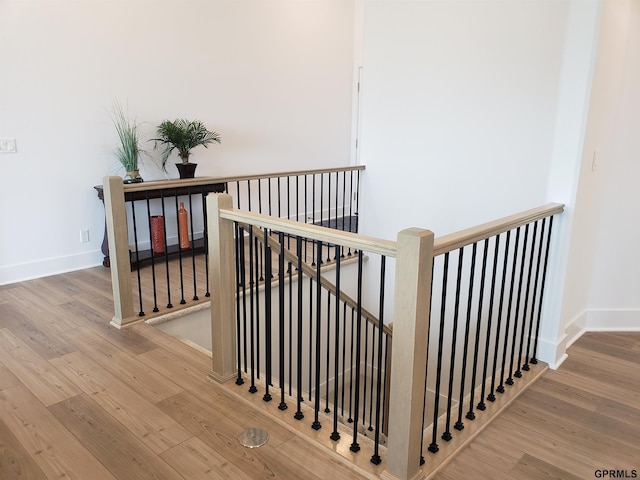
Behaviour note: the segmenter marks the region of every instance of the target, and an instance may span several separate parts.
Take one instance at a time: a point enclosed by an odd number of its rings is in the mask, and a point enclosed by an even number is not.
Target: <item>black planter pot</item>
[[[180,178],[183,179],[190,178],[194,178],[195,172],[197,165],[196,163],[177,163],[176,166],[179,172]]]

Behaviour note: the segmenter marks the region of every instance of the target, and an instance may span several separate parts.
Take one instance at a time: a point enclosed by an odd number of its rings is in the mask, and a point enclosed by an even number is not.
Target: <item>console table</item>
[[[150,182],[135,184],[136,188],[135,191],[125,191],[125,202],[144,201],[148,199],[154,199],[190,195],[201,195],[205,198],[208,193],[221,193],[226,191],[227,183],[203,183],[193,184],[193,180],[189,181],[184,181],[189,185],[180,185],[181,181],[176,180],[162,181]],[[103,262],[103,266],[110,267],[109,250],[108,241],[105,222],[105,228],[101,250],[104,256]],[[153,254],[151,250],[138,251],[137,262],[142,262],[151,258]],[[195,250],[203,250],[205,246],[203,238],[192,242],[192,248]],[[104,203],[104,194],[102,185],[97,185],[93,187],[97,192],[98,198]],[[167,253],[171,255],[179,252],[179,245],[166,245]],[[130,252],[130,258],[132,266],[137,263],[135,252]],[[170,181],[172,186],[162,187],[163,182],[168,184]]]

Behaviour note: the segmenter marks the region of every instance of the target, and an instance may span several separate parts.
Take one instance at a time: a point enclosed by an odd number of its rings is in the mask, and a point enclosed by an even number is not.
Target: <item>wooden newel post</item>
[[[393,341],[394,347],[392,351],[388,438],[388,453],[387,466],[380,478],[406,480],[424,478],[420,465],[422,430],[422,410],[425,391],[425,368],[427,357],[427,342],[429,322],[429,300],[432,271],[433,245],[433,233],[427,230],[412,228],[400,232],[397,237],[397,246],[394,303],[393,332]]]
[[[133,302],[131,272],[131,265],[125,204],[123,178],[116,176],[111,176],[103,178],[103,186],[108,242],[114,306],[114,316],[111,322],[113,326],[119,328],[138,320],[133,308]]]
[[[235,289],[235,253],[233,229],[233,221],[220,219],[220,209],[232,209],[232,196],[225,194],[209,194],[207,198],[208,244],[211,300],[212,358],[212,367],[211,378],[221,383],[229,380],[237,376],[236,361]]]

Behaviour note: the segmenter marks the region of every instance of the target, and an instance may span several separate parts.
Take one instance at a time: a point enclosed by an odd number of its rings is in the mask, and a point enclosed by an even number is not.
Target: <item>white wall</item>
[[[363,73],[363,103],[361,121],[360,162],[367,165],[363,185],[361,225],[364,233],[391,239],[402,229],[413,226],[431,229],[439,236],[546,203],[554,149],[564,48],[571,1],[395,1],[365,1]]]
[[[112,153],[117,138],[108,114],[114,98],[128,105],[128,111],[142,123],[144,136],[152,139],[154,127],[166,118],[184,117],[201,119],[208,127],[221,133],[223,144],[194,150],[193,161],[200,164],[197,175],[253,173],[349,164],[352,87],[354,4],[344,0],[273,0],[147,1],[143,0],[86,2],[66,0],[0,1],[2,60],[0,67],[0,138],[17,138],[18,153],[0,155],[0,284],[100,264],[104,211],[92,188],[107,174],[123,174]],[[163,179],[163,175],[151,162],[141,171],[144,179]],[[80,244],[80,229],[90,229],[91,243]],[[177,179],[175,167],[170,165],[169,176]]]
[[[566,307],[572,303],[584,305],[584,273],[575,269],[575,261],[569,269],[569,260],[576,251],[588,247],[588,242],[583,241],[587,224],[581,221],[584,216],[577,215],[579,183],[581,179],[581,168],[589,163],[591,146],[585,143],[589,112],[589,100],[591,95],[598,35],[601,17],[601,2],[597,0],[571,1],[563,51],[563,61],[559,84],[552,162],[548,183],[548,200],[565,203],[565,212],[555,219],[545,294],[545,304],[539,342],[539,357],[555,368],[564,360],[566,347],[569,339],[565,332],[575,315],[571,310],[576,306]]]
[[[569,175],[575,181],[561,182],[562,174],[557,175],[550,188],[561,194],[564,182],[565,194],[572,195],[568,188],[574,183],[576,188],[575,199],[563,217],[572,217],[572,223],[564,222],[560,225],[564,232],[565,241],[555,256],[557,266],[564,264],[566,275],[552,276],[560,271],[552,270],[550,295],[557,300],[554,304],[556,309],[547,313],[560,319],[555,325],[547,325],[547,336],[555,336],[559,344],[555,349],[562,353],[564,344],[571,344],[586,326],[586,315],[590,297],[591,284],[595,280],[593,268],[596,255],[596,239],[602,226],[601,217],[604,213],[604,201],[603,179],[613,143],[612,128],[616,106],[619,101],[619,89],[622,77],[622,64],[628,36],[630,0],[616,0],[602,2],[591,93],[582,152],[579,159]]]
[[[640,256],[637,252],[637,247],[640,242],[640,223],[639,218],[640,192],[638,180],[640,176],[640,137],[638,130],[640,123],[640,63],[640,0],[635,0],[607,2],[608,23],[604,27],[609,34],[610,41],[603,46],[601,70],[597,74],[608,77],[610,88],[602,92],[610,102],[604,113],[601,127],[596,138],[599,158],[597,171],[592,175],[598,179],[597,201],[600,207],[592,211],[592,221],[596,228],[592,231],[594,241],[592,279],[588,295],[586,328],[591,329],[640,329]]]
[[[564,217],[573,218],[569,226],[563,217],[564,243],[556,252],[556,266],[567,268],[563,276],[558,268],[551,272],[550,294],[556,299],[545,314],[550,320],[559,319],[545,325],[544,335],[549,339],[555,338],[556,345],[548,345],[556,354],[555,363],[562,361],[565,347],[586,330],[638,330],[640,326],[640,302],[637,295],[640,284],[637,274],[640,262],[636,247],[640,238],[640,223],[635,220],[640,199],[636,181],[640,172],[637,159],[639,144],[636,131],[640,120],[640,96],[636,90],[640,76],[637,60],[640,50],[640,0],[605,0],[602,4],[592,87],[583,147],[579,162],[573,169],[578,182],[575,197]],[[551,180],[550,190],[561,186]]]
[[[397,231],[413,225],[428,228],[440,235],[545,203],[553,144],[559,82],[569,1],[376,1],[365,1],[363,106],[361,122],[361,163],[367,165],[362,202],[365,207],[361,224],[367,233],[393,239]]]

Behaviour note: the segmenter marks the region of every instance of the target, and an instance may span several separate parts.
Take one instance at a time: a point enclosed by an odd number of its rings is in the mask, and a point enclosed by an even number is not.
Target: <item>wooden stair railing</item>
[[[507,392],[503,385],[511,385],[513,370],[517,367],[516,377],[536,362],[536,344],[549,251],[553,215],[563,212],[563,204],[551,204],[433,240],[431,232],[411,228],[398,234],[397,243],[268,217],[234,209],[227,202],[211,210],[210,221],[222,224],[235,222],[258,229],[260,239],[269,230],[396,258],[393,325],[384,325],[385,333],[393,334],[395,344],[389,355],[391,376],[387,386],[389,402],[387,455],[382,477],[404,479],[433,474],[420,471],[423,434],[431,452],[437,452],[435,431],[444,428],[446,442],[453,437],[449,430],[453,413],[458,413],[457,431],[465,428],[460,420],[467,405],[474,403],[474,396],[485,395],[485,383],[493,398],[493,392]],[[429,365],[440,364],[443,353],[442,333],[433,335],[431,340],[440,343],[431,346],[433,359],[427,360],[430,316],[432,267],[436,265],[440,276],[444,257],[445,275],[442,281],[443,299],[436,299],[440,312],[440,332],[454,324],[453,339],[457,341],[456,325],[460,323],[459,332],[465,331],[464,368],[473,356],[473,371],[471,392],[464,379],[457,392],[453,387],[454,377],[453,368],[458,368],[461,354],[451,350],[450,370],[437,375],[448,379],[448,393],[440,393],[440,384],[436,388],[435,422],[425,424],[426,384]],[[479,351],[478,339],[485,334],[478,323],[474,347],[470,329],[471,313],[467,309],[465,329],[465,311],[458,307],[465,295],[461,293],[462,273],[467,274],[470,267],[473,280],[478,242],[486,242],[481,285],[491,297],[491,302],[505,309],[505,313],[496,313],[497,340],[488,341],[486,351]],[[453,310],[446,299],[448,258],[450,254],[454,257],[458,255],[458,274],[454,315],[448,310]],[[340,288],[319,274],[317,269],[305,264],[300,266],[304,276],[317,279],[322,287],[334,293]],[[296,264],[297,255],[284,249],[277,239],[268,238],[268,244],[275,250],[281,250],[287,261]],[[526,356],[515,357],[517,339],[527,337]],[[473,267],[462,263],[463,250],[472,248]],[[362,309],[359,299],[338,295],[349,305]],[[468,280],[468,309],[477,298],[472,296],[473,282]],[[485,282],[487,262],[493,264],[493,280]],[[444,395],[445,406],[442,413],[437,410],[438,395]],[[479,323],[486,311],[481,302],[477,309]],[[495,355],[494,359],[483,369],[475,367]],[[212,311],[213,324],[225,321]],[[474,417],[475,404],[466,415],[470,422]],[[488,241],[496,246],[487,258]],[[479,398],[478,410],[485,409],[484,398]],[[519,309],[524,312],[525,320],[516,319]],[[467,432],[478,430],[478,423],[468,427]],[[436,464],[446,463],[446,456],[440,456]],[[372,321],[375,316],[367,312],[362,315]],[[520,276],[519,286],[514,290],[516,275]],[[495,284],[502,285],[501,292],[494,292]],[[460,401],[452,402],[454,395],[460,395]],[[426,461],[425,465],[432,469],[434,462]],[[499,242],[504,233],[507,243]],[[520,339],[521,355],[525,345]],[[509,367],[509,380],[504,382]],[[220,341],[231,342],[231,337]],[[429,438],[430,428],[434,436]],[[232,321],[233,314],[226,321]]]

